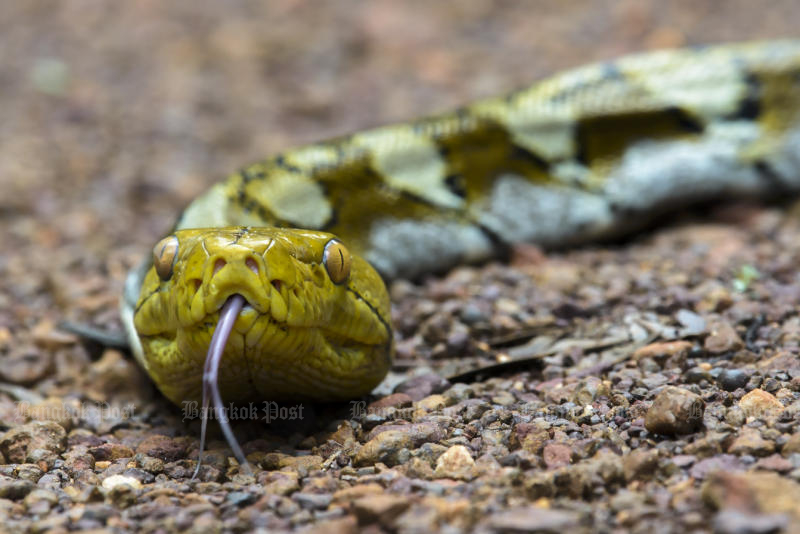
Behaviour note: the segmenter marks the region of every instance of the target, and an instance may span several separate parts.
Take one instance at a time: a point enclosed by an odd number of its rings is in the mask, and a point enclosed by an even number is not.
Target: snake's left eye
[[[347,248],[339,241],[335,239],[331,239],[325,246],[323,253],[323,263],[330,278],[333,283],[338,285],[344,283],[349,278],[351,263],[351,255]]]
[[[173,235],[163,239],[156,244],[153,250],[153,265],[160,279],[164,281],[168,280],[172,275],[174,265],[177,259],[179,248],[179,243],[177,237]]]

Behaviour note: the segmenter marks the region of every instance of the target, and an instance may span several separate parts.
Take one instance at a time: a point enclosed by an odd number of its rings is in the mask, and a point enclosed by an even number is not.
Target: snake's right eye
[[[173,235],[163,239],[156,244],[153,250],[153,265],[160,279],[164,281],[169,280],[173,272],[173,268],[178,256],[179,244],[177,237]]]

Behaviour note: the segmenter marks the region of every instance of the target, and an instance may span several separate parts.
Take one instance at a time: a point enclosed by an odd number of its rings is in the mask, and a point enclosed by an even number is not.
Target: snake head
[[[367,393],[382,380],[389,368],[393,354],[388,295],[381,277],[363,258],[352,254],[332,234],[302,230],[267,228],[229,227],[179,230],[162,240],[154,249],[154,263],[146,275],[134,314],[134,324],[142,345],[141,362],[164,395],[177,404],[201,397],[204,364],[211,340],[220,319],[220,310],[235,294],[244,298],[244,305],[232,324],[219,365],[218,389],[227,402],[293,399],[332,400],[354,398]]]

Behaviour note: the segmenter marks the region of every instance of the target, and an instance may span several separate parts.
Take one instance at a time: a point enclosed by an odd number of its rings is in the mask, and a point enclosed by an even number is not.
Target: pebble
[[[787,473],[795,467],[792,462],[783,457],[778,454],[773,454],[767,457],[759,459],[755,464],[753,468],[768,471],[773,471],[781,473]]]
[[[425,397],[415,402],[414,405],[415,409],[419,412],[425,413],[441,411],[448,405],[450,399],[440,394],[434,394]]]
[[[5,499],[18,500],[23,498],[31,492],[36,487],[34,483],[28,480],[23,480],[13,479],[9,477],[2,476],[0,479],[0,498]]]
[[[548,469],[553,469],[565,466],[570,464],[572,455],[572,449],[569,445],[561,443],[548,443],[543,447],[542,456],[544,463]]]
[[[789,523],[788,516],[781,514],[753,514],[734,509],[725,509],[715,515],[712,523],[715,534],[773,534],[779,532],[783,532]]]
[[[390,408],[403,408],[410,407],[413,401],[410,396],[404,393],[394,393],[381,398],[369,404],[367,408],[368,412]]]
[[[740,369],[725,369],[717,376],[716,381],[720,388],[726,391],[733,391],[737,389],[742,388],[748,383],[750,377],[748,373]]]
[[[763,438],[761,432],[757,429],[744,427],[730,445],[727,451],[729,454],[742,455],[749,455],[759,457],[770,455],[775,449],[775,442]]]
[[[702,426],[705,404],[699,396],[684,389],[671,386],[667,386],[657,395],[652,405],[647,411],[645,421],[645,426],[650,433],[666,435],[680,435],[694,432]]]
[[[685,360],[693,346],[691,342],[681,340],[679,341],[661,342],[649,344],[634,351],[632,356],[634,360],[641,360],[647,358],[655,360],[663,367],[667,367],[667,362],[670,361],[670,367],[680,367]]]
[[[703,499],[717,509],[724,510],[729,509],[746,510],[756,514],[788,514],[792,523],[797,524],[800,520],[800,508],[797,504],[800,500],[800,484],[790,479],[774,473],[760,471],[741,473],[733,473],[721,470],[709,475],[703,485],[701,491]]]
[[[393,466],[402,462],[403,458],[403,450],[407,450],[413,443],[412,439],[408,432],[400,430],[388,430],[378,434],[362,446],[358,451],[353,459],[353,466],[358,467],[370,466],[378,462],[384,463],[389,466]]]
[[[659,450],[650,450],[636,449],[624,456],[622,464],[625,480],[629,482],[636,480],[650,480],[656,475],[659,459]]]
[[[744,412],[747,418],[761,418],[775,416],[782,412],[785,406],[770,393],[760,389],[754,389],[745,395],[739,400],[738,405]]]
[[[99,446],[89,448],[88,451],[97,461],[114,461],[123,458],[129,458],[134,456],[134,451],[128,447],[117,443],[106,443]]]
[[[292,495],[292,499],[296,501],[302,509],[319,510],[327,509],[331,502],[333,497],[331,494],[321,494],[297,492]]]
[[[139,479],[131,476],[117,475],[112,475],[104,479],[102,483],[102,487],[107,490],[111,490],[120,485],[126,485],[133,489],[142,489],[142,484]]]
[[[786,457],[792,454],[800,453],[800,432],[796,432],[790,436],[786,442],[783,446],[781,450],[782,455]]]
[[[395,388],[394,393],[403,393],[407,395],[415,402],[431,395],[444,392],[450,385],[449,381],[436,374],[428,373],[413,377],[399,384]]]
[[[0,439],[0,453],[11,462],[18,463],[25,463],[33,452],[39,450],[57,454],[63,452],[66,448],[67,442],[65,429],[56,423],[49,421],[34,421],[8,430]]]
[[[711,354],[719,354],[738,350],[744,347],[744,344],[734,328],[727,322],[721,321],[711,325],[710,334],[704,341],[704,349]]]
[[[473,470],[475,463],[468,449],[462,445],[455,445],[447,449],[437,460],[434,475],[435,478],[448,478],[460,480],[470,480],[474,477]]]
[[[565,510],[550,509],[534,506],[529,506],[522,508],[510,509],[491,516],[487,522],[489,527],[498,532],[529,533],[559,533],[572,530],[580,525],[580,515],[574,512]]]
[[[141,454],[159,459],[165,462],[173,462],[185,457],[185,453],[189,442],[183,438],[177,439],[162,435],[155,434],[147,437],[137,446],[136,453]]]
[[[363,526],[375,523],[380,523],[386,527],[391,526],[396,518],[406,510],[411,504],[410,500],[405,496],[386,494],[370,495],[359,498],[352,502],[352,508],[358,520],[359,525]]]

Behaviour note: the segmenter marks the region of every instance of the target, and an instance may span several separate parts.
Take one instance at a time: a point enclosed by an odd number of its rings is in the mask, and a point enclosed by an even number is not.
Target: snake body
[[[388,297],[382,278],[411,277],[493,257],[515,243],[532,241],[549,247],[588,241],[630,230],[675,205],[727,195],[765,196],[800,192],[800,41],[787,40],[644,53],[569,71],[503,97],[480,101],[446,114],[362,132],[292,150],[251,165],[221,181],[189,205],[178,219],[175,232],[155,248],[155,264],[130,273],[121,310],[135,355],[165,395],[175,402],[201,398],[205,354],[224,305],[232,295],[242,295],[247,302],[236,320],[220,362],[218,384],[223,399],[234,401],[281,398],[344,399],[368,393],[383,377],[391,364],[392,340]]]

